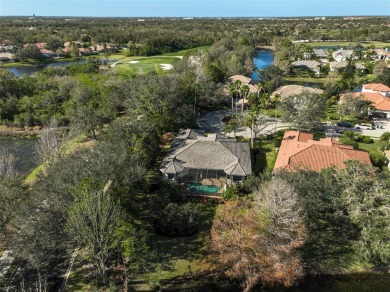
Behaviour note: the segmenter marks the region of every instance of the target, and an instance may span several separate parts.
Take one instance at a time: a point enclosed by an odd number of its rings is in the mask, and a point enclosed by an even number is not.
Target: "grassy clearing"
[[[193,273],[205,271],[212,269],[212,266],[207,258],[207,240],[216,209],[216,205],[209,203],[197,203],[196,205],[200,214],[200,221],[198,233],[192,236],[171,238],[160,236],[155,234],[151,225],[147,226],[149,232],[148,243],[152,252],[150,262],[152,270],[146,274],[143,274],[138,277],[146,280],[146,282],[158,284],[162,281]]]
[[[334,42],[328,41],[330,42],[313,42],[305,43],[305,44],[313,47],[337,46],[343,47],[350,46],[355,46],[358,44],[360,44],[365,47],[374,45],[377,48],[385,48],[390,46],[390,43],[386,42],[375,41],[365,42]]]

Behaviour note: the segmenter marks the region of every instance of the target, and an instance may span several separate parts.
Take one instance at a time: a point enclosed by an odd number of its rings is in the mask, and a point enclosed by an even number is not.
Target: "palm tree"
[[[390,132],[387,132],[383,133],[380,137],[380,141],[386,142],[385,143],[385,144],[383,148],[383,152],[386,151],[390,143]]]
[[[239,93],[242,101],[242,114],[244,110],[244,102],[247,97],[249,93],[249,86],[246,84],[242,84],[239,89]]]
[[[230,83],[228,89],[231,94],[232,100],[232,114],[233,112],[233,101],[234,95],[238,93],[240,96],[240,92],[241,82],[238,80],[233,81],[235,82]],[[237,101],[236,103],[236,116],[237,114]]]

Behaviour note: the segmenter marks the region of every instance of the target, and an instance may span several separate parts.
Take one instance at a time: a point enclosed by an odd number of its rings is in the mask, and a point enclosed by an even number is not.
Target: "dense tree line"
[[[51,50],[56,50],[68,41],[80,41],[86,44],[108,42],[123,45],[129,44],[136,54],[158,54],[164,52],[173,52],[177,50],[210,45],[224,38],[241,40],[242,43],[258,45],[270,45],[274,37],[287,37],[301,39],[329,40],[378,41],[388,41],[390,36],[385,24],[388,18],[375,17],[351,20],[345,20],[341,18],[329,18],[325,20],[290,19],[194,19],[190,20],[153,18],[140,21],[134,18],[101,18],[97,19],[89,18],[75,18],[71,19],[55,18],[16,18],[9,17],[0,19],[0,40],[7,40],[12,44],[18,46],[27,43],[46,42]]]

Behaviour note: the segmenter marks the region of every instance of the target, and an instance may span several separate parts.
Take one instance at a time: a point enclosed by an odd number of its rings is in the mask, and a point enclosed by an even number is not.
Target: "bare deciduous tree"
[[[110,181],[104,186],[99,182],[93,179],[85,179],[73,190],[74,201],[69,210],[69,215],[67,227],[70,232],[82,247],[85,247],[92,264],[93,264],[95,271],[100,277],[104,284],[108,284],[108,277],[107,272],[110,257],[114,251],[115,233],[120,221],[121,213],[119,206],[109,194],[108,189],[111,183]]]
[[[0,150],[0,177],[12,178],[16,176],[17,172],[15,168],[15,159],[13,155],[11,154],[7,148],[1,147]]]
[[[227,275],[241,281],[245,291],[252,290],[257,283],[261,282],[267,285],[281,284],[288,287],[294,284],[296,280],[303,276],[303,268],[297,248],[303,245],[306,234],[302,215],[296,204],[297,196],[291,187],[284,181],[280,179],[273,179],[254,194],[254,201],[245,200],[234,202],[229,202],[219,208],[211,232],[211,249],[214,253],[216,262],[227,268]]]
[[[41,131],[36,147],[36,153],[39,163],[44,163],[49,166],[53,164],[55,160],[61,158],[65,153],[67,147],[70,140],[71,136],[66,130],[58,129],[56,123],[52,121]]]

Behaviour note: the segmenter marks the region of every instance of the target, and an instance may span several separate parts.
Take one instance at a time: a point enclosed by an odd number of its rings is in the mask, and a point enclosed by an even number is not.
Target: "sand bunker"
[[[130,64],[135,64],[139,62],[140,61],[129,61]]]
[[[173,69],[173,65],[169,64],[160,64],[162,70],[169,70]]]

